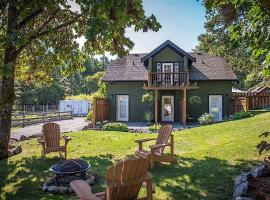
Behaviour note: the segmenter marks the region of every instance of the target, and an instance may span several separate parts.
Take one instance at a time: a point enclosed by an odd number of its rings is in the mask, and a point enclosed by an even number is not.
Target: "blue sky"
[[[144,33],[140,32],[135,32],[131,29],[126,30],[126,34],[135,44],[132,53],[145,53],[149,52],[168,39],[173,42],[181,48],[186,51],[190,51],[198,44],[197,38],[201,33],[205,32],[204,26],[205,16],[205,10],[200,1],[192,0],[144,0],[143,5],[147,16],[151,15],[152,13],[156,16],[162,27],[157,33],[153,32],[148,32]]]

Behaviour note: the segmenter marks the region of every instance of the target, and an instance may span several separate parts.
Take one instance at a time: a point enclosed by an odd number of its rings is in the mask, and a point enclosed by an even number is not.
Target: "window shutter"
[[[157,63],[157,72],[161,72],[161,63]]]
[[[174,63],[174,72],[179,72],[179,63]]]

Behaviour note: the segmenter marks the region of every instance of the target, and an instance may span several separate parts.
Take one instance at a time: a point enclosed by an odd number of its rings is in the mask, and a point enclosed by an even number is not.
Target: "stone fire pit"
[[[46,181],[42,184],[42,190],[45,192],[50,192],[55,194],[59,193],[62,194],[67,193],[71,193],[73,192],[70,186],[70,182],[74,180],[84,180],[90,185],[94,184],[95,180],[94,176],[88,172],[90,168],[90,164],[85,161],[81,159],[69,159],[60,162],[54,165],[50,168],[51,173],[52,171],[52,176]]]
[[[256,166],[249,172],[244,172],[237,176],[235,180],[233,199],[236,200],[269,200],[270,198],[270,169],[269,164],[267,164],[263,163]]]

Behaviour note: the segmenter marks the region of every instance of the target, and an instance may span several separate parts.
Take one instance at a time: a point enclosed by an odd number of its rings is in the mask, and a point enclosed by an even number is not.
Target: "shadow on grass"
[[[167,198],[178,199],[198,199],[202,200],[231,199],[233,192],[233,179],[243,170],[249,170],[254,163],[247,161],[239,161],[239,164],[235,165],[230,165],[226,160],[222,160],[210,157],[207,157],[201,160],[199,160],[192,158],[184,158],[178,157],[178,161],[177,164],[168,165],[164,164],[158,164],[152,171],[155,186],[160,189],[167,192],[170,196]],[[162,199],[163,197],[159,198],[158,194],[156,199]]]
[[[178,157],[178,161],[177,164],[168,165],[164,164],[159,164],[150,172],[153,174],[154,184],[158,191],[155,195],[155,199],[162,199],[166,198],[179,199],[198,199],[202,200],[207,199],[231,199],[233,186],[233,178],[239,174],[241,170],[249,169],[254,163],[247,161],[239,161],[237,165],[231,165],[225,160],[209,157],[200,160],[192,158],[186,158]],[[74,199],[74,195],[54,195],[40,191],[38,188],[47,178],[50,174],[48,170],[50,166],[60,161],[60,158],[48,158],[44,163],[40,157],[30,157],[15,161],[0,161],[0,195],[0,199],[60,199]],[[102,191],[104,188],[104,178],[107,168],[115,162],[113,155],[109,154],[104,154],[93,157],[81,157],[91,164],[92,172],[99,175],[99,181],[93,188],[94,192]],[[162,193],[160,197],[159,194],[160,190]]]
[[[50,176],[49,167],[63,159],[56,157],[51,158],[47,158],[44,163],[40,157],[33,156],[14,161],[4,160],[0,161],[0,199],[51,199],[74,199],[74,195],[53,195],[48,193],[42,192],[39,188],[46,179]],[[92,170],[95,174],[99,174],[100,180],[98,183],[104,184],[103,178],[106,170],[109,166],[113,164],[113,156],[110,154],[106,154],[93,157],[81,157],[90,163]],[[92,189],[100,189],[103,185],[98,184]]]

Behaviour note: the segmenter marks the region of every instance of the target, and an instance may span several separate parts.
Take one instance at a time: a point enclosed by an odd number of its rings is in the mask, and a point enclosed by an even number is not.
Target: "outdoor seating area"
[[[172,163],[156,162],[154,167],[150,168],[151,159],[142,158],[144,164],[138,164],[140,167],[148,165],[147,171],[152,174],[152,182],[153,188],[152,199],[208,199],[212,200],[221,199],[230,199],[233,193],[233,179],[245,169],[251,169],[254,163],[263,160],[258,155],[254,147],[260,140],[259,135],[268,129],[270,114],[262,111],[253,117],[246,119],[227,122],[187,129],[181,131],[173,132],[174,138],[173,143],[170,138],[172,134],[160,134],[164,139],[145,142],[143,149],[150,150],[149,146],[161,143],[165,143],[169,145],[162,153],[168,157],[171,153],[170,144],[173,144],[173,152],[176,162]],[[72,140],[68,143],[67,150],[67,162],[71,159],[81,159],[89,163],[89,169],[83,182],[72,182],[77,184],[71,184],[72,189],[67,190],[60,186],[57,187],[57,194],[54,189],[52,192],[43,192],[42,185],[48,180],[53,178],[52,173],[49,169],[54,165],[66,160],[58,156],[58,152],[47,154],[44,162],[40,153],[42,147],[35,139],[19,142],[23,149],[22,153],[12,157],[8,160],[4,160],[0,161],[0,165],[1,183],[0,188],[1,198],[6,199],[16,199],[19,197],[23,199],[30,195],[34,196],[38,199],[76,199],[75,192],[79,195],[94,195],[103,191],[108,191],[105,187],[110,186],[109,176],[116,176],[118,170],[124,175],[118,175],[122,178],[126,177],[126,174],[134,172],[136,168],[135,164],[124,164],[132,161],[138,145],[135,141],[143,141],[159,137],[157,133],[145,134],[141,134],[127,133],[115,131],[100,131],[90,130],[80,132],[66,133]],[[139,198],[147,197],[145,183],[143,183],[139,193]],[[66,178],[60,176],[59,182],[65,182]],[[122,180],[119,182],[130,184],[129,180]],[[164,132],[170,133],[170,126],[168,126],[169,131],[164,130]],[[48,185],[47,190],[55,188]],[[79,178],[73,177],[75,181]],[[54,168],[57,173],[58,168]]]

